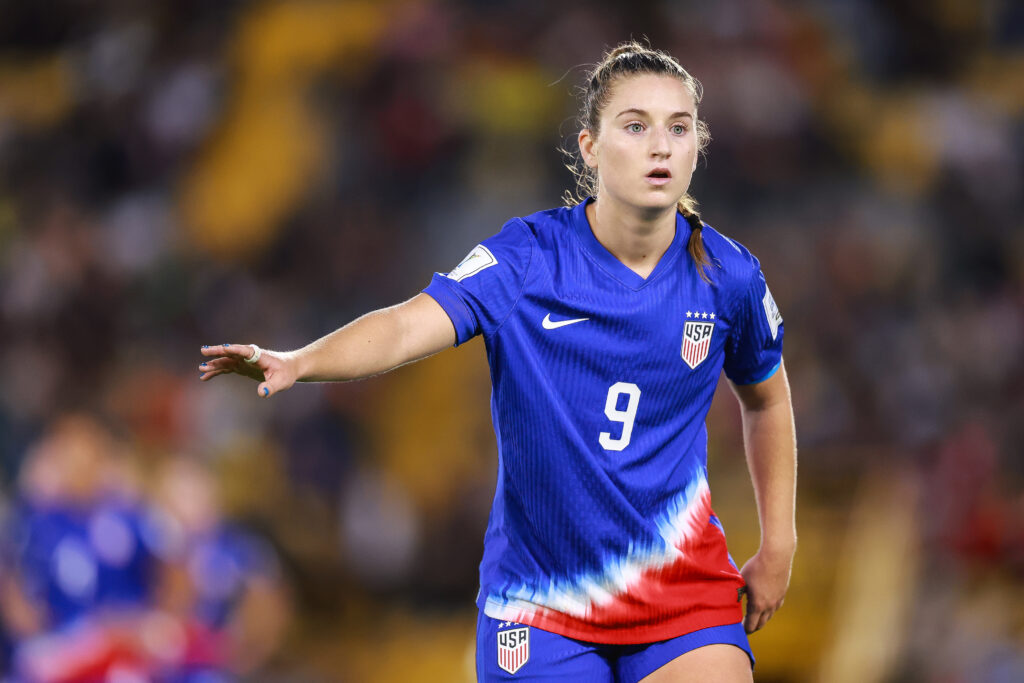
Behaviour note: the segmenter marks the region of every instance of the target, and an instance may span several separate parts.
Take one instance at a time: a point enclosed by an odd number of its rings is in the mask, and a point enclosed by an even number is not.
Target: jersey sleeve
[[[438,302],[450,318],[456,330],[456,347],[480,333],[488,336],[496,331],[512,311],[521,296],[533,253],[534,240],[522,220],[514,219],[507,223],[500,232],[473,248],[457,267],[447,274],[435,273],[430,283],[423,291]]]
[[[746,286],[738,291],[734,303],[734,314],[735,320],[726,349],[724,368],[728,378],[738,385],[753,384],[766,380],[773,375],[781,364],[783,335],[784,331],[782,317],[768,287],[758,261],[753,255],[748,255],[751,268]]]

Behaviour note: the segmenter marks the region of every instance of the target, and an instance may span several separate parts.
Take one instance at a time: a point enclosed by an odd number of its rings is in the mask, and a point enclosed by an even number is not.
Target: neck
[[[677,208],[640,209],[621,206],[611,199],[605,198],[600,200],[596,199],[585,208],[594,235],[604,247],[625,265],[644,278],[650,275],[660,259],[671,244],[675,236]]]

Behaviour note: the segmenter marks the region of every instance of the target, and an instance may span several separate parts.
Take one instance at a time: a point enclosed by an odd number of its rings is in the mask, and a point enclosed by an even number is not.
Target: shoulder
[[[572,208],[555,208],[509,219],[498,233],[483,241],[467,258],[473,257],[476,251],[477,264],[496,265],[503,262],[517,269],[527,267],[533,259],[534,250],[550,251],[561,241],[568,232],[572,219]]]
[[[702,234],[705,249],[713,266],[712,273],[712,279],[717,281],[729,288],[745,288],[760,272],[760,264],[757,258],[743,245],[737,241],[723,234],[705,222]]]
[[[567,225],[571,221],[572,213],[576,207],[565,207],[563,206],[544,210],[516,219],[535,230],[545,230]]]
[[[486,280],[510,271],[517,272],[524,270],[531,260],[534,240],[528,227],[522,218],[517,217],[508,220],[497,233],[485,239],[470,250],[458,265],[449,272],[442,274],[448,279],[460,283],[487,270],[487,275],[481,279]]]
[[[519,217],[514,217],[507,220],[498,233],[483,242],[488,248],[492,245],[499,248],[532,248],[535,244],[548,242],[552,236],[562,233],[571,221],[571,209],[565,208],[554,208]]]
[[[571,225],[576,207],[559,207],[541,211],[519,218],[513,219],[521,224],[528,234],[534,239],[541,243],[549,242],[554,238],[565,234]]]

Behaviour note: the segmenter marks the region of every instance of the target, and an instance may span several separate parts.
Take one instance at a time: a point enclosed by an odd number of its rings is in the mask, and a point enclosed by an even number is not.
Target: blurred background
[[[799,548],[786,607],[753,639],[759,682],[1007,682],[1024,680],[1024,281],[1024,5],[1007,0],[844,0],[605,3],[485,0],[372,2],[197,0],[0,0],[0,659],[10,682],[471,681],[476,573],[497,468],[486,363],[479,340],[373,380],[343,385],[304,385],[266,402],[240,377],[198,382],[201,344],[254,341],[268,348],[294,349],[367,311],[408,299],[511,217],[558,205],[573,182],[558,147],[574,144],[577,89],[587,68],[620,40],[641,36],[674,55],[705,85],[702,108],[714,139],[691,187],[708,222],[756,252],[787,324],[786,352],[800,440]],[[734,399],[723,384],[709,417],[711,490],[739,563],[756,551],[758,531]]]

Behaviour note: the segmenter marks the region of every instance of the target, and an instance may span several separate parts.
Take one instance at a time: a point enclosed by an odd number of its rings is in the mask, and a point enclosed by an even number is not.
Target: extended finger
[[[227,343],[220,346],[225,355],[235,356],[243,359],[252,355],[252,349],[248,345]]]
[[[243,359],[251,358],[254,354],[254,350],[252,346],[248,344],[236,344],[226,343],[219,345],[205,346],[201,348],[201,354],[208,356],[213,356],[220,355],[233,357]]]
[[[206,381],[212,378],[221,374],[225,374],[229,372],[228,370],[211,370],[213,371],[202,372],[200,375],[200,381]]]
[[[211,344],[201,348],[199,352],[206,356],[217,355],[248,355],[252,352],[247,350],[245,353],[239,353],[240,350],[249,348],[249,344]]]
[[[200,371],[217,370],[237,371],[243,367],[243,361],[239,359],[225,356],[215,358],[202,362],[198,367]]]
[[[242,345],[234,345],[240,348],[239,354],[243,360],[250,364],[255,365],[261,355],[262,351],[254,344],[246,344]]]

